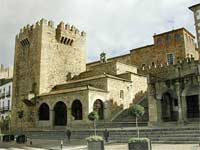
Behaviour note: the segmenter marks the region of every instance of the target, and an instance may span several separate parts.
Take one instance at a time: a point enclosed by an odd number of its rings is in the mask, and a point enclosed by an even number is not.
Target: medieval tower
[[[54,22],[43,19],[32,26],[28,25],[19,31],[21,32],[16,36],[15,49],[14,67],[13,92],[13,106],[12,111],[13,115],[12,122],[12,128],[15,129],[21,126],[20,124],[23,120],[23,128],[27,127],[28,128],[34,127],[36,122],[34,118],[37,114],[35,109],[36,99],[37,95],[49,92],[53,86],[64,83],[68,79],[72,78],[73,76],[77,75],[86,70],[86,36],[85,32],[81,32],[76,28],[67,24],[66,25],[62,22],[54,29]],[[19,112],[23,110],[23,119],[20,119]]]

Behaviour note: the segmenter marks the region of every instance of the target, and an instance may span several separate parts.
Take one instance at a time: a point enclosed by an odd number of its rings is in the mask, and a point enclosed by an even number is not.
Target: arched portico
[[[74,120],[82,120],[83,119],[83,115],[82,104],[80,100],[74,100],[71,107],[71,113],[74,118]]]
[[[161,103],[161,117],[162,121],[177,121],[178,119],[178,101],[175,96],[176,95],[172,95],[170,92],[166,92],[162,94]]]
[[[39,120],[49,120],[49,108],[48,104],[44,103],[42,103],[39,108],[38,114],[39,116]]]
[[[56,103],[54,107],[54,125],[57,126],[66,126],[67,124],[67,107],[64,102],[60,101]]]

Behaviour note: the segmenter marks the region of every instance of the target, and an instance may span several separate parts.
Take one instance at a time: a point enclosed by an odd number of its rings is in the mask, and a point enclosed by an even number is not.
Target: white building
[[[12,79],[1,79],[0,82],[0,116],[1,118],[4,117],[9,114],[7,113],[11,111],[12,99]]]
[[[196,32],[197,36],[198,48],[200,48],[200,3],[197,4],[190,7],[188,8],[193,11],[194,15],[195,24]]]

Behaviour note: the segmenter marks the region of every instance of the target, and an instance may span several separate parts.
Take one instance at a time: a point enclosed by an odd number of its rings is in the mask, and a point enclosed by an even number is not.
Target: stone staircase
[[[127,127],[130,123],[132,125],[130,126],[135,126],[135,117],[134,117],[130,115],[129,114],[128,109],[126,109],[124,110],[113,119],[112,122],[116,123],[119,122],[117,123],[123,122],[125,126],[121,126],[123,127]],[[144,96],[139,99],[140,100],[135,101],[138,102],[136,103],[144,107],[145,111],[144,115],[140,118],[138,119],[139,123],[139,126],[147,126],[147,123],[149,119],[148,116],[149,116],[148,111],[148,105],[147,96],[145,95],[142,95]]]
[[[200,141],[200,128],[198,127],[183,127],[153,128],[145,128],[143,127],[140,131],[140,137],[147,137],[151,139],[152,143],[167,143],[180,144],[178,143],[186,144],[199,143]],[[134,128],[122,128],[124,129],[117,128],[109,129],[110,133],[110,135],[109,140],[115,142],[127,142],[130,137],[137,137],[137,130]],[[65,135],[65,131],[30,131],[28,132],[27,133],[28,137],[32,138],[41,139],[62,139],[66,138]],[[84,139],[90,135],[94,135],[94,131],[92,130],[73,130],[72,133],[72,139],[76,139],[79,140]],[[104,129],[98,129],[96,134],[103,136],[103,133]]]

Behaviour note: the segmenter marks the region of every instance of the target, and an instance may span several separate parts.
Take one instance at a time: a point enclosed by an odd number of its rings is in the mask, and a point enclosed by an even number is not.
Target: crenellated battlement
[[[140,73],[147,74],[162,74],[168,72],[174,71],[178,69],[176,68],[179,67],[183,69],[188,68],[195,65],[199,63],[199,61],[198,60],[194,60],[194,57],[193,56],[189,57],[188,55],[188,57],[182,60],[180,60],[175,64],[171,65],[173,64],[155,64],[154,66],[150,65],[148,66],[144,66],[140,68],[138,68],[138,70]]]
[[[36,22],[36,23],[31,25],[29,24],[28,24],[22,28],[20,30],[19,34],[16,35],[16,37],[17,39],[21,37],[26,36],[31,33],[37,30],[41,29],[41,27],[45,27],[50,29],[54,29],[56,32],[56,34],[60,34],[61,35],[68,34],[72,34],[78,36],[76,35],[84,37],[86,36],[86,33],[84,31],[80,32],[79,29],[78,29],[73,25],[69,26],[71,25],[67,24],[65,26],[64,22],[60,22],[56,28],[54,26],[54,22],[51,20],[41,19],[41,20]],[[57,35],[55,36],[58,37]]]

